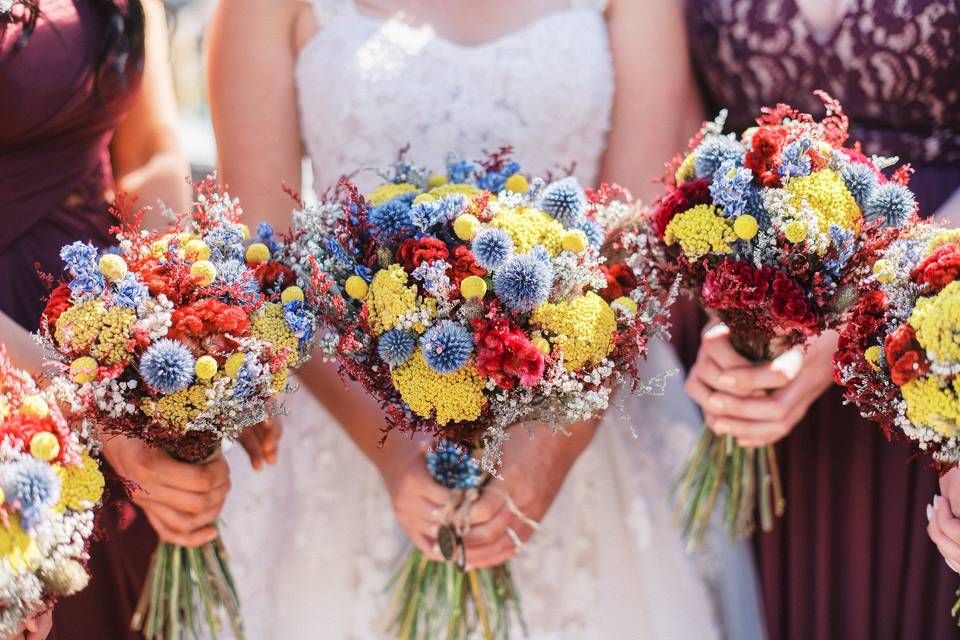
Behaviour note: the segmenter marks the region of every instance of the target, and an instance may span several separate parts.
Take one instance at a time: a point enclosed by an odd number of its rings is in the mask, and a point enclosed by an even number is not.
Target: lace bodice
[[[320,31],[300,51],[296,72],[302,135],[313,164],[315,187],[320,191],[332,185],[342,174],[369,167],[381,167],[392,160],[400,149],[410,144],[410,160],[434,169],[442,170],[449,152],[470,160],[482,159],[483,153],[508,144],[516,149],[515,158],[529,172],[540,175],[572,170],[585,184],[595,181],[609,123],[613,91],[612,63],[603,13],[605,0],[575,0],[567,8],[546,15],[527,26],[489,42],[466,47],[439,36],[428,26],[412,26],[397,19],[383,19],[360,12],[350,0],[313,0]],[[377,179],[370,173],[356,177],[361,187],[370,187]]]

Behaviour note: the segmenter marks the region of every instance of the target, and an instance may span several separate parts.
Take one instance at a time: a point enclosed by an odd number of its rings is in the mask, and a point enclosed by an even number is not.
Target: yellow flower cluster
[[[501,207],[490,222],[491,226],[503,229],[511,236],[516,253],[526,253],[539,244],[543,244],[551,256],[559,254],[562,248],[562,238],[565,230],[562,224],[544,212],[534,209]]]
[[[960,333],[957,329],[960,324],[960,282],[954,281],[949,284],[935,296],[918,299],[909,320],[910,325],[915,329],[918,342],[936,362],[945,364],[960,362]]]
[[[683,253],[690,259],[698,259],[709,253],[728,254],[734,250],[728,243],[736,240],[737,236],[728,220],[720,214],[714,206],[705,204],[696,206],[675,216],[666,227],[664,238],[668,247],[679,241]]]
[[[695,166],[696,158],[696,154],[693,151],[685,156],[675,173],[675,181],[679,184],[696,178]]]
[[[123,307],[115,306],[100,316],[102,324],[95,343],[90,352],[93,357],[100,362],[110,365],[128,361],[132,358],[127,345],[132,336],[132,329],[137,320],[135,310]]]
[[[90,300],[70,307],[61,314],[56,324],[55,338],[58,346],[72,352],[86,351],[96,339],[102,325],[102,317],[107,311],[102,301],[96,300]]]
[[[173,427],[181,429],[185,428],[187,423],[199,416],[207,407],[208,403],[207,393],[208,387],[203,384],[194,384],[180,391],[160,397],[150,406],[144,406],[144,412],[148,415],[154,415],[160,418]]]
[[[483,392],[485,380],[477,371],[472,362],[455,372],[448,374],[442,374],[435,371],[428,366],[421,352],[417,350],[413,356],[404,364],[393,369],[391,373],[394,386],[399,392],[404,402],[419,416],[428,418],[434,415],[438,424],[445,425],[452,421],[471,421],[478,418],[486,402]]]
[[[428,310],[431,318],[436,303],[431,297],[424,301],[417,293],[416,287],[407,285],[408,277],[401,264],[392,264],[389,268],[381,270],[373,277],[366,299],[370,325],[376,337],[396,326],[401,317],[410,312],[415,312],[425,306]],[[414,327],[418,332],[424,331],[425,327],[418,325]]]
[[[296,366],[298,359],[297,351],[299,340],[291,331],[284,318],[283,306],[278,303],[267,303],[254,319],[251,325],[251,334],[258,339],[271,342],[276,350],[279,351],[285,348],[289,348],[289,355],[286,362],[287,366]]]
[[[438,200],[450,195],[463,195],[469,200],[482,193],[482,190],[472,185],[461,183],[448,183],[430,189],[429,194]]]
[[[61,512],[67,509],[78,511],[89,508],[99,502],[103,493],[105,481],[96,462],[87,453],[83,453],[81,466],[72,466],[54,465],[54,470],[60,478],[61,490],[60,500],[55,510]]]
[[[960,417],[960,378],[955,378],[952,383],[947,383],[941,376],[929,375],[910,382],[900,389],[907,406],[906,416],[913,423],[919,426],[931,428],[948,438],[957,434]]]
[[[33,570],[39,565],[40,558],[38,549],[34,541],[22,528],[18,516],[9,516],[8,527],[0,522],[0,558],[7,562],[12,570],[19,573],[26,569]]]
[[[570,301],[542,304],[533,311],[530,318],[531,324],[541,328],[552,335],[551,342],[556,346],[562,349],[565,368],[569,371],[574,371],[589,362],[596,364],[609,354],[613,347],[612,336],[617,327],[615,314],[611,307],[599,296],[592,292]]]
[[[954,243],[960,245],[960,229],[948,229],[936,234],[929,242],[926,247],[925,254],[929,255],[939,247],[950,243]]]
[[[366,195],[365,198],[371,206],[379,206],[395,198],[408,193],[415,193],[420,190],[414,185],[409,183],[400,183],[398,184],[390,183],[382,185]]]
[[[825,169],[809,175],[791,178],[785,188],[791,195],[790,205],[800,209],[804,201],[817,213],[819,229],[824,233],[828,233],[830,225],[835,224],[843,228],[859,232],[862,219],[859,207],[838,173],[830,169]]]

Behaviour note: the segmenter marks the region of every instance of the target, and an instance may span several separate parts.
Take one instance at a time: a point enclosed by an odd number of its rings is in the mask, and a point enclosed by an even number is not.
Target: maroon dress
[[[843,404],[839,388],[834,387],[815,403],[804,420],[777,446],[786,485],[788,513],[771,534],[758,534],[755,545],[771,639],[835,639],[852,640],[957,638],[960,633],[949,613],[960,576],[948,570],[926,533],[925,508],[937,490],[937,477],[926,459],[913,458],[909,444],[887,442],[880,429]],[[729,130],[744,130],[762,106],[785,102],[819,115],[824,109],[810,93],[821,88],[839,99],[853,122],[852,137],[863,141],[865,151],[910,161],[917,170],[911,182],[925,216],[934,213],[960,185],[960,15],[957,0],[850,0],[844,19],[826,36],[814,34],[793,0],[686,0],[686,19],[693,60],[709,112],[730,108]],[[688,315],[679,330],[681,351],[689,366],[699,338],[696,315]]]
[[[108,147],[115,127],[132,104],[140,82],[140,71],[132,70],[121,76],[107,63],[94,84],[95,61],[103,46],[104,28],[86,0],[40,0],[41,15],[31,39],[17,52],[13,51],[23,28],[18,22],[0,25],[0,310],[28,329],[36,331],[47,291],[37,271],[59,276],[62,272],[60,246],[78,240],[107,244],[111,222],[107,209],[114,187]],[[141,511],[127,501],[115,508],[102,512],[102,528],[108,539],[92,543],[90,568],[93,576],[88,588],[76,596],[61,600],[55,608],[54,633],[60,640],[118,640],[141,637],[126,630],[157,539]]]

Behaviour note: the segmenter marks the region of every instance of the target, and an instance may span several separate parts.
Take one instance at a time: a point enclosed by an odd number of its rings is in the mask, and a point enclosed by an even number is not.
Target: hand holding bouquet
[[[315,321],[290,270],[271,261],[272,232],[265,228],[258,231],[261,242],[248,243],[237,202],[218,192],[210,179],[199,184],[192,213],[178,217],[172,231],[162,235],[141,229],[141,216],[119,207],[120,225],[114,229],[120,251],[101,254],[91,245],[78,242],[64,247],[61,253],[72,279],[54,290],[42,321],[42,338],[61,363],[65,378],[83,404],[84,418],[105,433],[133,437],[162,448],[178,460],[200,464],[218,451],[222,440],[263,421],[279,410],[277,395],[285,389],[288,371],[306,359]],[[196,632],[202,615],[212,632],[219,628],[219,609],[224,607],[238,637],[241,633],[238,605],[220,540],[192,549],[161,542],[154,556],[146,588],[132,624],[149,638],[177,638],[188,631]]]
[[[0,637],[10,637],[19,632],[25,622],[53,606],[57,598],[74,594],[85,587],[89,578],[86,568],[88,540],[94,530],[94,508],[99,504],[104,486],[104,479],[91,455],[86,437],[71,427],[61,412],[53,389],[41,390],[29,374],[12,367],[0,345]]]
[[[877,251],[914,215],[915,199],[905,185],[910,170],[902,167],[889,181],[880,170],[889,165],[882,159],[864,157],[856,145],[846,148],[847,120],[838,104],[821,92],[828,115],[820,122],[783,104],[763,112],[757,123],[739,138],[721,133],[724,116],[707,125],[691,143],[691,150],[668,179],[669,189],[650,213],[648,234],[638,240],[650,243],[660,269],[669,277],[678,277],[682,288],[729,327],[734,347],[750,361],[767,361],[829,328],[838,328],[862,281],[868,276]],[[773,444],[758,448],[738,446],[730,436],[720,437],[706,428],[677,485],[678,516],[693,545],[702,538],[722,488],[726,491],[725,525],[734,536],[748,536],[754,528],[754,508],[759,508],[762,529],[771,530],[774,516],[783,514],[784,505]]]

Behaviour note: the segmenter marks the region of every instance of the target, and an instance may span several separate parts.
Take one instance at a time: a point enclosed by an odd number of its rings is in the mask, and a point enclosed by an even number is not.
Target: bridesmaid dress
[[[140,81],[140,70],[131,70],[121,76],[107,63],[95,79],[95,61],[103,47],[104,28],[87,0],[40,0],[41,15],[27,44],[15,50],[23,25],[0,18],[0,310],[31,331],[37,329],[47,290],[38,272],[60,276],[63,268],[59,255],[60,246],[80,239],[102,245],[110,241],[108,230],[112,223],[108,209],[114,186],[108,146],[117,125],[133,103]],[[143,513],[127,500],[102,511],[100,526],[104,538],[90,545],[92,580],[86,591],[58,603],[54,612],[54,634],[62,640],[118,640],[141,637],[128,632],[130,618],[145,577],[148,560],[157,540]],[[114,483],[113,497],[124,496],[119,486]]]
[[[948,570],[926,533],[925,508],[937,490],[937,476],[927,459],[915,456],[907,443],[889,443],[876,425],[860,418],[853,408],[843,405],[840,389],[834,386],[813,405],[804,420],[777,446],[787,491],[787,514],[771,533],[756,535],[755,544],[770,636],[775,639],[843,638],[847,640],[957,638],[958,630],[949,613],[960,576]],[[960,10],[955,0],[848,0],[844,17],[829,34],[815,34],[793,0],[685,0],[686,19],[693,60],[709,112],[730,108],[728,130],[743,131],[762,106],[783,102],[819,115],[824,108],[810,92],[821,88],[840,100],[853,123],[852,138],[863,141],[865,153],[899,157],[917,169],[911,182],[924,216],[934,213],[960,185]],[[682,352],[690,365],[700,335],[694,314],[678,332]]]

